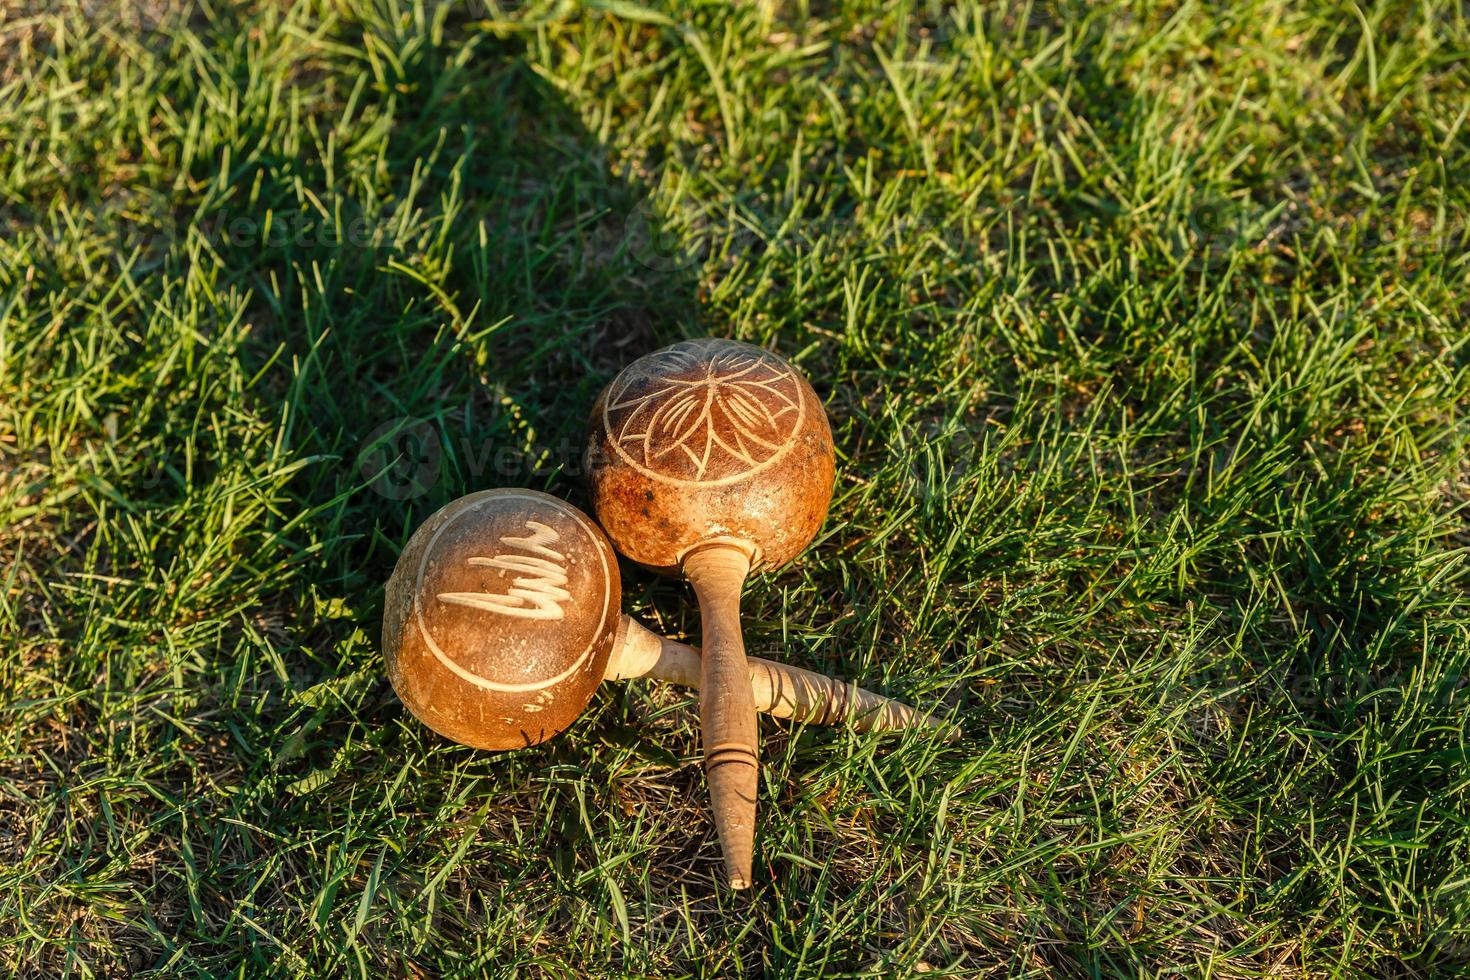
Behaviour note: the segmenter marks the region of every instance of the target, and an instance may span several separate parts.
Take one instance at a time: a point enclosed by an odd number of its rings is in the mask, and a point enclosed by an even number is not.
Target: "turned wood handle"
[[[924,727],[946,730],[951,741],[955,736],[952,727],[940,719],[904,704],[826,675],[757,658],[749,658],[750,673],[758,711],[801,722],[830,726],[845,725],[857,731],[888,731]]]
[[[861,732],[880,732],[926,727],[943,731],[951,742],[960,734],[954,724],[900,702],[823,674],[761,658],[747,657],[756,712],[803,723],[846,726]],[[615,648],[608,665],[606,680],[616,681],[647,677],[698,690],[701,682],[702,662],[698,649],[656,635],[631,618],[624,615]]]
[[[759,771],[756,709],[745,652],[739,614],[740,591],[750,566],[750,554],[735,545],[714,543],[693,549],[683,560],[683,569],[698,597],[705,640],[700,681],[700,712],[703,748],[715,824],[721,844],[730,888],[739,890],[751,885]]]

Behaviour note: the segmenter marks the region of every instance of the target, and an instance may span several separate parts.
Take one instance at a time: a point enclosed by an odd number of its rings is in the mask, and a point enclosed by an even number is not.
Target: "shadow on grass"
[[[584,901],[605,811],[625,815],[654,796],[617,801],[612,772],[649,765],[660,808],[699,807],[701,777],[625,727],[626,703],[536,750],[496,757],[447,744],[407,716],[386,684],[377,647],[383,585],[412,529],[447,500],[486,486],[532,486],[582,503],[580,459],[586,417],[597,391],[622,364],[695,328],[695,280],[638,182],[616,172],[609,154],[546,79],[529,69],[516,39],[496,39],[438,13],[379,20],[229,8],[137,38],[103,33],[69,49],[45,35],[30,39],[44,61],[84,60],[101,134],[123,147],[115,175],[100,161],[56,161],[54,176],[13,185],[3,220],[31,236],[10,313],[46,337],[46,297],[76,296],[107,340],[60,351],[48,366],[59,382],[89,377],[88,407],[54,451],[111,443],[106,480],[82,471],[76,535],[61,510],[45,536],[72,542],[58,559],[18,555],[18,589],[34,607],[15,614],[55,637],[32,654],[46,665],[16,682],[71,692],[48,701],[22,694],[9,712],[26,748],[3,766],[38,807],[55,795],[76,801],[37,825],[33,839],[71,839],[71,809],[95,792],[43,771],[52,757],[74,772],[102,758],[132,787],[99,803],[138,846],[95,841],[113,862],[90,872],[90,847],[62,849],[59,866],[33,857],[34,887],[65,878],[135,896],[102,917],[85,897],[54,909],[38,897],[21,901],[32,932],[19,962],[110,970],[189,964],[200,971],[339,970],[350,958],[395,970],[490,934],[487,961],[537,955],[496,923],[510,914],[532,934],[602,914]],[[68,235],[42,227],[60,199],[106,256],[99,274]],[[716,879],[712,838],[697,874],[682,866],[654,872],[669,894]],[[150,73],[152,103],[129,105],[114,88],[127,61]],[[111,577],[88,595],[47,586],[74,574]],[[116,751],[85,736],[119,725],[136,736]],[[44,923],[70,912],[87,924],[68,933]],[[149,379],[144,388],[110,387],[100,377]],[[38,370],[33,402],[51,397]]]
[[[288,791],[259,812],[275,827],[324,828],[359,818],[361,781],[401,786],[425,819],[400,825],[406,843],[435,852],[477,810],[485,823],[461,870],[429,888],[443,905],[457,878],[467,892],[553,873],[571,889],[597,855],[586,834],[611,799],[583,799],[580,789],[618,760],[594,758],[589,742],[600,737],[631,746],[627,733],[592,722],[527,753],[492,757],[443,742],[406,715],[382,677],[377,641],[382,586],[410,532],[439,506],[465,493],[494,486],[534,486],[583,506],[581,460],[586,415],[599,388],[622,364],[691,330],[696,310],[693,272],[661,227],[646,188],[614,171],[608,152],[546,80],[527,68],[518,42],[477,35],[466,24],[436,43],[431,30],[384,35],[381,25],[340,39],[351,47],[385,47],[394,57],[381,82],[352,91],[345,112],[376,146],[349,159],[332,126],[241,167],[229,184],[250,191],[227,200],[218,217],[224,274],[254,296],[249,360],[283,413],[282,434],[297,458],[312,458],[291,484],[306,520],[287,523],[311,572],[281,596],[277,614],[303,653],[304,707],[284,718],[273,768]],[[426,874],[392,868],[384,867],[389,905],[424,903]],[[267,115],[239,141],[269,146],[276,121]],[[506,849],[512,820],[525,827],[521,847]],[[402,867],[434,868],[435,861],[403,859]],[[473,916],[457,925],[468,933],[482,924]]]
[[[632,358],[692,331],[696,312],[693,272],[662,227],[644,186],[614,171],[608,152],[547,81],[526,66],[518,41],[489,38],[459,24],[452,40],[433,41],[433,31],[341,37],[349,47],[389,49],[384,78],[346,95],[351,126],[323,118],[319,131],[239,169],[218,219],[224,275],[253,295],[249,365],[284,416],[281,431],[295,458],[312,458],[290,485],[304,518],[285,525],[305,564],[302,576],[280,594],[276,610],[294,690],[256,744],[269,755],[252,775],[253,819],[277,834],[323,839],[326,864],[280,875],[266,886],[284,890],[267,908],[297,888],[320,889],[322,914],[336,919],[335,882],[363,862],[376,866],[367,921],[323,942],[306,961],[333,962],[355,945],[386,966],[438,961],[435,945],[464,946],[513,915],[541,930],[569,931],[602,915],[599,837],[619,838],[605,815],[684,810],[683,829],[639,841],[656,893],[714,892],[718,855],[712,837],[689,840],[688,825],[702,823],[703,778],[641,731],[623,694],[605,694],[573,730],[529,752],[493,756],[449,744],[409,717],[383,679],[378,644],[382,589],[400,548],[422,519],[456,496],[492,486],[528,486],[584,504],[581,459],[587,412],[605,380]],[[242,853],[222,894],[225,904],[255,892],[259,883]],[[271,145],[278,121],[264,114],[240,144]],[[489,958],[504,963],[528,954],[507,934]],[[340,132],[370,133],[371,151],[348,154]]]

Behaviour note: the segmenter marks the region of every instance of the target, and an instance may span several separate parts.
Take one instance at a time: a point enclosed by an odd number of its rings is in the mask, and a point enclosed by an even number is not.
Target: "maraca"
[[[453,740],[479,748],[501,750],[535,745],[562,731],[580,715],[601,681],[648,676],[695,688],[700,684],[700,654],[687,646],[658,637],[621,612],[620,578],[615,556],[604,534],[585,514],[557,498],[531,490],[499,489],[469,494],[438,510],[411,536],[387,585],[382,644],[391,683],[406,706],[431,729]],[[780,717],[827,724],[849,719],[861,731],[923,726],[940,727],[942,723],[905,705],[816,673],[752,658],[748,677],[759,709]]]
[[[623,370],[602,392],[592,412],[587,463],[594,512],[618,551],[642,565],[666,573],[682,572],[698,595],[705,635],[700,704],[706,771],[731,888],[749,886],[753,856],[758,766],[754,693],[750,686],[739,614],[742,585],[751,569],[784,565],[808,546],[825,517],[835,481],[831,434],[823,407],[810,385],[784,360],[762,349],[734,341],[703,339],[682,342],[641,358]]]

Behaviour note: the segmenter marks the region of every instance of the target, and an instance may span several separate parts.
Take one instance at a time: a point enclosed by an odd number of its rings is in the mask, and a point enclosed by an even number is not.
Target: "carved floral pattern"
[[[604,416],[609,433],[618,447],[649,471],[677,479],[697,480],[721,479],[753,470],[785,449],[802,418],[800,381],[787,364],[757,348],[731,344],[708,345],[715,349],[681,344],[635,363],[616,380],[605,403]]]

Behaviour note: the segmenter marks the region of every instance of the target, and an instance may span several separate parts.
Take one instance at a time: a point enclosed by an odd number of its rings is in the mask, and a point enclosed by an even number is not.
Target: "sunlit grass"
[[[1470,963],[1470,604],[1466,572],[1470,362],[1466,328],[1470,25],[1460,4],[990,5],[470,6],[342,1],[292,5],[4,5],[0,28],[0,970],[29,975],[910,975],[1448,976]],[[534,486],[585,504],[580,458],[587,410],[617,368],[662,344],[703,333],[767,344],[798,363],[827,402],[839,455],[837,496],[821,537],[794,567],[751,580],[745,601],[750,652],[849,677],[961,721],[966,738],[866,737],[766,722],[756,889],[740,897],[722,890],[689,696],[647,684],[609,686],[558,741],[510,756],[479,753],[440,740],[403,711],[384,679],[377,646],[383,584],[412,528],[446,500],[485,486]],[[626,567],[628,607],[670,635],[699,638],[686,587]],[[383,444],[415,451],[385,475]]]

